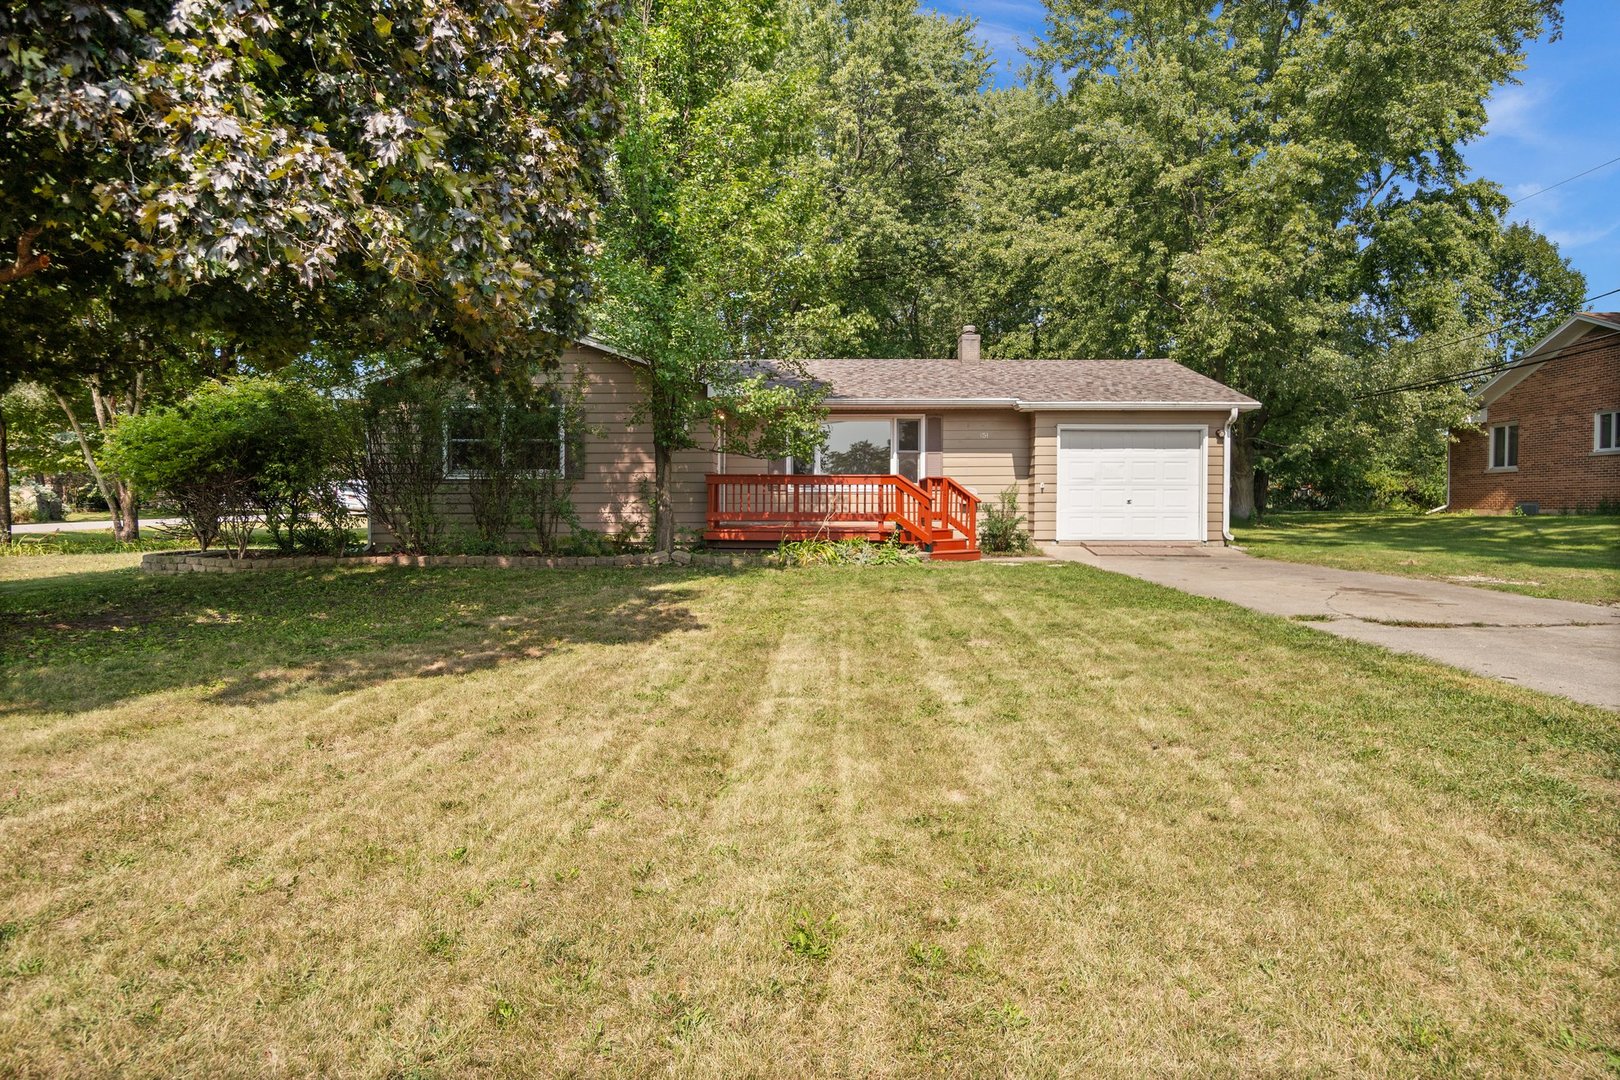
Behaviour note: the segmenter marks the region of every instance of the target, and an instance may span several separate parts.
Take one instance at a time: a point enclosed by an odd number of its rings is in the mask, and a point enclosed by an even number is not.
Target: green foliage
[[[391,533],[402,550],[416,554],[439,553],[448,535],[448,525],[439,496],[444,483],[447,424],[463,399],[450,382],[436,376],[404,373],[369,384],[361,409],[364,432],[354,469],[366,484],[368,505],[373,518]]]
[[[817,400],[782,387],[756,408],[742,404],[763,383],[748,379],[739,362],[769,345],[761,318],[793,307],[816,271],[806,231],[822,196],[814,178],[795,165],[810,130],[803,70],[779,64],[788,35],[782,8],[765,0],[677,0],[638,7],[623,27],[625,125],[612,164],[613,196],[604,211],[600,294],[590,314],[601,335],[646,362],[640,372],[649,393],[642,420],[650,425],[655,448],[654,543],[662,551],[674,545],[671,482],[673,452],[696,445],[716,423],[731,450],[753,436],[762,444],[775,438],[776,420],[798,434],[812,428]]]
[[[466,399],[451,409],[448,419],[452,440],[450,468],[465,479],[473,518],[482,552],[507,550],[513,528],[521,522],[533,531],[536,551],[554,553],[561,527],[579,524],[570,496],[585,466],[586,429],[584,408],[585,372],[575,370],[571,378],[482,385],[474,388]]]
[[[809,911],[802,909],[794,914],[785,942],[786,949],[795,956],[814,961],[824,961],[831,956],[834,944],[842,935],[843,929],[836,915],[819,918]]]
[[[996,505],[983,504],[980,508],[980,546],[983,551],[996,554],[1023,554],[1036,550],[1033,541],[1025,526],[1028,519],[1019,512],[1019,500],[1016,486],[1010,486],[999,493]]]
[[[68,473],[84,474],[84,462],[58,402],[45,386],[34,383],[16,385],[0,397],[0,408],[4,413],[7,435],[9,465],[14,474],[56,476]]]
[[[59,531],[35,534],[15,534],[10,544],[0,544],[0,557],[27,557],[73,555],[106,555],[175,550],[190,546],[195,541],[184,535],[177,537],[161,531],[146,534],[132,542],[121,541],[110,531]]]
[[[814,539],[781,542],[777,550],[778,561],[782,566],[801,567],[820,565],[887,566],[915,564],[921,561],[921,556],[913,546],[900,543],[897,539],[891,537],[880,544],[861,539],[830,540]]]
[[[1580,281],[1535,234],[1503,225],[1507,201],[1494,184],[1468,177],[1462,147],[1484,130],[1486,96],[1522,66],[1525,42],[1559,23],[1554,0],[1404,0],[1370,7],[1336,0],[1180,6],[1144,0],[1100,6],[1075,0],[1050,0],[1047,32],[1035,51],[1038,66],[1024,87],[992,96],[984,141],[997,148],[963,178],[986,213],[965,278],[992,306],[978,318],[992,356],[1171,356],[1259,398],[1265,409],[1240,419],[1232,447],[1235,508],[1242,517],[1253,472],[1279,468],[1278,447],[1295,451],[1295,465],[1360,458],[1364,474],[1395,467],[1434,475],[1444,430],[1467,410],[1460,388],[1443,388],[1393,401],[1365,396],[1380,387],[1488,364],[1494,344],[1474,332],[1501,318],[1566,312],[1580,296]],[[1347,422],[1383,433],[1377,441],[1335,440]]]
[[[183,401],[124,419],[110,436],[104,455],[113,471],[135,485],[161,494],[175,506],[203,551],[224,535],[240,553],[247,547],[255,516],[261,516],[278,548],[340,553],[348,538],[348,519],[334,493],[348,455],[348,423],[340,409],[306,388],[262,377],[205,383]]]
[[[308,327],[312,313],[342,309],[354,318],[327,323],[354,341],[431,332],[453,359],[475,354],[484,363],[547,349],[574,327],[605,154],[616,127],[612,38],[617,6],[570,0],[544,6],[409,0],[386,7],[350,0],[304,5],[240,4],[219,0],[108,5],[51,0],[0,8],[0,231],[7,252],[22,238],[50,264],[31,267],[33,278],[111,282],[122,276],[166,296],[226,283],[232,306],[266,316],[259,324]]]
[[[975,206],[961,178],[977,163],[1000,156],[981,136],[990,61],[969,20],[926,12],[906,0],[813,0],[791,14],[792,43],[783,62],[792,70],[805,70],[814,119],[813,134],[798,165],[825,197],[806,219],[808,260],[817,270],[799,302],[770,319],[777,351],[794,356],[948,356],[961,323],[975,317],[980,299],[955,288],[984,207]]]

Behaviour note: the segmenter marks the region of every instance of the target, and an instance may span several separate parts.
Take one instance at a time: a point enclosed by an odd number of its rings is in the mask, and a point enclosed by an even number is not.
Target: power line
[[[1397,393],[1437,388],[1469,378],[1487,375],[1494,375],[1520,367],[1537,367],[1544,364],[1572,358],[1613,346],[1617,343],[1612,335],[1606,335],[1594,341],[1582,341],[1544,355],[1521,359],[1504,367],[1492,366],[1478,368],[1468,371],[1433,377],[1425,380],[1381,389],[1357,396],[1351,400],[1365,400]]]
[[[1416,390],[1436,388],[1474,377],[1493,376],[1520,367],[1533,367],[1563,359],[1568,359],[1614,345],[1607,335],[1595,341],[1583,341],[1543,355],[1527,359],[1521,358],[1516,362],[1503,366],[1490,365],[1463,372],[1434,376],[1423,380],[1370,392],[1356,399],[1357,400]]]
[[[1620,155],[1569,177],[1532,192],[1509,203],[1510,207],[1518,205],[1539,195],[1614,164],[1620,161]]]
[[[1542,316],[1528,315],[1514,320],[1508,320],[1488,329],[1435,345],[1427,345],[1423,348],[1407,353],[1408,356],[1416,356],[1486,337],[1505,329],[1540,319]],[[1566,313],[1566,317],[1579,311],[1594,301],[1620,292],[1620,288],[1617,288],[1589,296],[1578,302]]]

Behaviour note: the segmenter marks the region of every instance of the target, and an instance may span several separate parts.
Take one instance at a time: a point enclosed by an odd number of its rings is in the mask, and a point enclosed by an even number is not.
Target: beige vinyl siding
[[[1224,442],[1216,438],[1224,429],[1229,412],[1135,411],[1113,411],[1037,412],[1027,414],[1033,418],[1032,484],[1035,489],[1030,503],[1031,533],[1036,540],[1049,542],[1055,540],[1057,479],[1056,462],[1057,428],[1061,425],[1116,425],[1122,427],[1137,425],[1206,425],[1208,431],[1206,493],[1208,543],[1221,543],[1224,512]]]
[[[563,352],[554,378],[566,382],[582,378],[586,384],[583,404],[586,433],[583,439],[583,467],[571,497],[582,528],[613,535],[634,528],[645,530],[649,523],[643,493],[652,483],[654,472],[650,425],[635,416],[646,396],[637,368],[624,360],[588,346],[574,346]],[[714,470],[716,459],[704,430],[700,448],[676,452],[673,497],[677,528],[702,529],[706,502],[704,475]],[[453,533],[476,535],[466,481],[447,478],[440,496]],[[525,521],[515,526],[510,538],[515,544],[533,543],[534,535]],[[392,539],[380,523],[374,524],[373,541],[381,548],[392,546]]]
[[[985,503],[993,504],[1001,492],[1011,486],[1017,489],[1021,507],[1026,513],[1031,503],[1031,415],[1007,409],[941,411],[943,440],[941,466],[943,474],[964,485]]]

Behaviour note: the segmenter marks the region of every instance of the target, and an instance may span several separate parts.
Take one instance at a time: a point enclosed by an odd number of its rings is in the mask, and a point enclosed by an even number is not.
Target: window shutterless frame
[[[476,433],[477,427],[459,426],[477,416],[479,406],[475,404],[457,405],[446,419],[443,444],[444,478],[455,480],[470,479],[471,472],[469,455],[473,446],[483,441]],[[552,393],[551,404],[557,413],[556,432],[556,466],[548,468],[524,470],[531,475],[553,474],[566,476],[568,472],[568,434],[565,414],[560,394]]]
[[[903,476],[914,481],[922,479],[926,466],[927,439],[925,416],[919,415],[883,416],[846,415],[829,418],[827,426],[843,423],[887,424],[889,429],[889,458],[885,472]],[[791,458],[786,459],[787,472],[800,475],[826,475],[830,455],[824,450],[818,450],[813,461],[807,463]],[[802,467],[807,464],[811,466],[807,471]]]
[[[1620,409],[1595,413],[1594,418],[1593,452],[1601,454],[1620,453]]]
[[[1514,471],[1518,469],[1519,453],[1519,426],[1516,422],[1493,425],[1489,428],[1487,471]]]

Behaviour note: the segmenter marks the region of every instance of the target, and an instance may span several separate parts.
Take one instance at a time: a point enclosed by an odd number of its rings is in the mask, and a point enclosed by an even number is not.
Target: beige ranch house
[[[827,392],[826,444],[811,460],[761,460],[700,447],[677,454],[673,496],[678,528],[719,546],[773,545],[785,538],[897,535],[943,559],[977,559],[979,506],[1012,488],[1035,541],[1047,543],[1219,544],[1229,539],[1226,441],[1231,423],[1260,403],[1170,360],[982,360],[976,330],[965,327],[954,359],[854,359],[809,361],[802,366]],[[586,427],[573,501],[583,527],[609,533],[646,525],[645,498],[654,470],[649,426],[636,415],[645,395],[636,360],[590,339],[565,350],[559,372],[583,380]],[[445,488],[450,512],[470,523],[465,485],[451,478]]]

